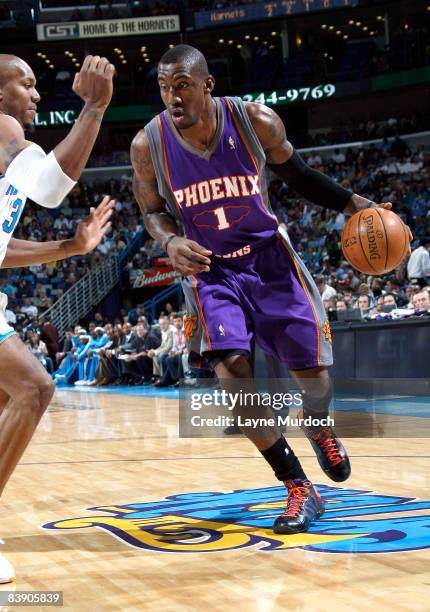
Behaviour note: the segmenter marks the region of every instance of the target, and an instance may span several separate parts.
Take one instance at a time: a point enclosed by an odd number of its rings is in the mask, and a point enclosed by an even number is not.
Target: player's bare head
[[[36,78],[30,66],[23,60],[17,56],[6,54],[0,54],[0,111],[12,116],[19,121],[24,128],[30,127],[34,119],[40,97],[36,89]]]
[[[161,58],[158,64],[158,80],[162,99],[176,126],[182,130],[192,126],[197,122],[214,87],[215,83],[213,76],[209,74],[207,62],[203,54],[197,49],[188,45],[177,45],[165,53]]]

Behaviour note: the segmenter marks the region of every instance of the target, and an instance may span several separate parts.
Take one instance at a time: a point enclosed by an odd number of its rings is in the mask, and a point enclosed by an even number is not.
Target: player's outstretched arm
[[[284,124],[275,111],[263,105],[254,103],[246,103],[246,108],[253,126],[266,154],[266,159],[272,170],[296,191],[310,201],[321,206],[343,212],[347,214],[352,214],[364,208],[377,207],[391,208],[393,204],[387,203],[379,205],[344,188],[331,178],[307,165],[300,155],[288,140]]]
[[[63,171],[74,180],[78,180],[86,165],[98,135],[103,116],[111,100],[113,91],[113,80],[115,68],[107,58],[89,55],[84,60],[80,72],[76,74],[72,89],[84,102],[84,106],[76,122],[67,136],[54,149],[55,156]]]
[[[110,220],[115,202],[109,196],[105,196],[99,206],[91,210],[90,215],[81,221],[78,225],[74,236],[70,239],[46,242],[35,242],[11,238],[7,248],[6,255],[1,265],[2,268],[11,268],[41,264],[64,259],[77,255],[83,255],[94,249],[102,240],[111,227]]]
[[[87,56],[80,71],[75,77],[73,90],[86,102],[76,122],[65,139],[58,144],[47,156],[39,146],[25,139],[23,128],[17,120],[5,114],[0,115],[0,170],[14,187],[42,206],[51,207],[58,206],[77,181],[88,160],[98,134],[103,116],[112,96],[114,67],[106,58]]]
[[[210,259],[211,252],[195,242],[180,236],[177,223],[167,211],[164,200],[159,193],[149,145],[145,131],[141,130],[134,139],[131,146],[131,159],[134,171],[133,180],[133,191],[143,216],[145,226],[150,235],[156,240],[161,243],[168,254],[174,269],[184,275],[189,275],[204,271],[209,271]]]

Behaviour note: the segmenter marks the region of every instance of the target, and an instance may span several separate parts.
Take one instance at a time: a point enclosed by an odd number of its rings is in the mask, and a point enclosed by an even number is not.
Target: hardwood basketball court
[[[32,442],[5,491],[0,511],[0,534],[5,540],[3,551],[17,568],[16,590],[55,590],[64,592],[64,610],[204,610],[215,611],[328,610],[427,610],[430,593],[428,571],[430,540],[430,499],[428,439],[422,438],[352,438],[345,441],[351,458],[353,476],[345,483],[331,483],[321,471],[306,439],[297,438],[291,441],[306,470],[328,501],[324,531],[316,524],[310,533],[292,536],[276,536],[264,525],[281,511],[283,493],[263,459],[248,441],[238,436],[219,439],[178,439],[178,402],[172,397],[142,397],[124,388],[124,392],[58,391]],[[163,502],[167,496],[180,496]]]

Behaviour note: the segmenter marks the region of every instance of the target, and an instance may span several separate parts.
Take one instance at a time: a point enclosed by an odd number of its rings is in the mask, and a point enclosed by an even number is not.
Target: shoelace
[[[340,454],[339,450],[335,441],[332,433],[330,429],[325,428],[318,433],[311,435],[312,438],[324,452],[331,464],[335,466],[342,462],[343,458]]]
[[[287,507],[285,511],[282,516],[294,517],[298,514],[301,509],[307,495],[309,491],[309,489],[305,487],[296,486],[289,489],[289,493],[287,499]]]

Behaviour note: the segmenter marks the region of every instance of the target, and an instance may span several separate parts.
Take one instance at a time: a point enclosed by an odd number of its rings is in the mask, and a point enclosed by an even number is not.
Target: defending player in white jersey
[[[26,140],[24,132],[33,122],[40,97],[36,89],[36,77],[26,62],[13,55],[0,55],[0,190],[0,267],[26,266],[59,260],[90,251],[97,246],[110,227],[109,217],[112,213],[113,201],[108,197],[79,224],[74,237],[68,240],[39,243],[14,239],[12,235],[21,214],[27,197],[47,208],[57,207],[75,184],[86,164],[98,134],[103,115],[112,98],[114,67],[107,59],[96,56],[87,56],[73,84],[73,90],[85,103],[77,121],[68,134],[47,156],[38,145]],[[0,293],[0,495],[20,459],[54,393],[54,383],[38,360],[30,353],[13,329],[6,322],[4,314],[7,298]],[[0,555],[0,584],[14,580],[14,570],[6,558]]]

